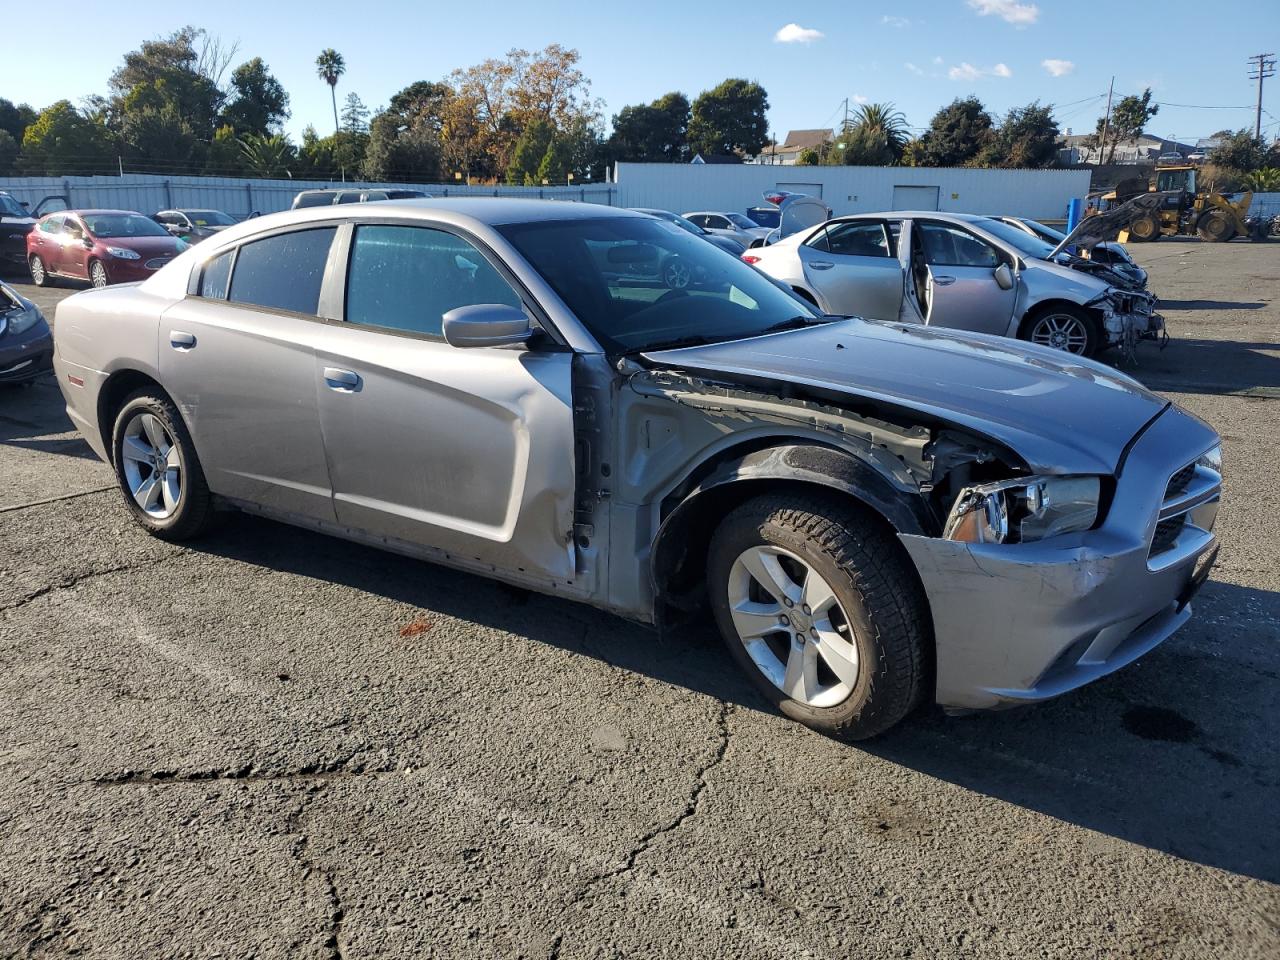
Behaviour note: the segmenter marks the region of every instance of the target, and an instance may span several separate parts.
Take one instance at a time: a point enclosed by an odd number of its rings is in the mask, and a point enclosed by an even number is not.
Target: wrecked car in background
[[[732,657],[785,715],[838,736],[861,739],[889,729],[925,700],[956,710],[1009,706],[1057,696],[1135,660],[1189,620],[1191,598],[1212,564],[1221,467],[1218,438],[1210,427],[1109,368],[1061,352],[969,333],[827,316],[762,274],[671,223],[603,206],[484,198],[394,202],[292,211],[227,228],[134,287],[89,291],[62,301],[55,326],[56,370],[70,416],[96,452],[115,468],[125,508],[151,534],[175,541],[199,535],[220,505],[248,510],[599,607],[648,624],[710,606]],[[601,264],[659,263],[684,260],[702,279],[690,290],[603,271]]]
[[[1133,213],[1121,208],[1086,220],[1056,246],[1020,228],[979,215],[903,211],[842,217],[794,233],[765,248],[748,251],[742,258],[793,289],[825,313],[917,323],[1017,338],[1090,358],[1110,347],[1119,347],[1130,361],[1140,340],[1161,340],[1165,327],[1152,294],[1133,289],[1105,265],[1068,253],[1068,246],[1094,244],[1124,228]]]
[[[1106,269],[1098,271],[1098,275],[1106,277],[1119,286],[1125,286],[1134,290],[1146,290],[1149,278],[1146,270],[1136,263],[1123,245],[1118,242],[1097,242],[1091,247],[1082,243],[1077,251],[1069,251],[1079,255],[1080,259]],[[1055,246],[1067,240],[1066,234],[1037,221],[1022,217],[1000,216],[991,218],[1023,230]]]

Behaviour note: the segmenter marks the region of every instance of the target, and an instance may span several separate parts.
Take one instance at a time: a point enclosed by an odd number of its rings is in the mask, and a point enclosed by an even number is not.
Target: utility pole
[[[1112,103],[1112,99],[1114,88],[1114,76],[1112,76],[1107,98],[1107,103],[1102,134],[1102,138],[1100,144],[1100,154],[1099,159],[1102,160],[1102,153],[1105,152]]]
[[[1263,53],[1248,58],[1250,72],[1249,79],[1256,79],[1258,85],[1255,126],[1255,139],[1261,139],[1261,121],[1262,111],[1263,81],[1275,75],[1276,61],[1273,53]]]
[[[847,132],[849,125],[849,99],[847,96],[843,102],[843,112],[844,116],[843,123],[841,130],[842,135]]]

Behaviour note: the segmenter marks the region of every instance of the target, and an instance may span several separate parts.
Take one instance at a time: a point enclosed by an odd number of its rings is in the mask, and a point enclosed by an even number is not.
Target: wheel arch
[[[1028,307],[1018,322],[1017,333],[1018,339],[1026,339],[1026,335],[1032,322],[1050,310],[1059,309],[1066,307],[1085,312],[1093,318],[1097,325],[1099,335],[1105,337],[1104,315],[1100,309],[1063,297],[1050,297],[1036,302]]]
[[[115,419],[128,396],[141,389],[155,389],[172,402],[185,419],[185,415],[170,393],[152,375],[135,368],[122,368],[112,372],[103,383],[98,392],[96,406],[97,424],[104,448],[113,459],[112,436]],[[190,432],[190,423],[186,427]]]
[[[650,573],[659,614],[663,605],[685,606],[704,578],[705,560],[712,534],[722,518],[746,500],[785,487],[809,491],[828,491],[856,502],[896,534],[935,535],[937,522],[923,498],[903,492],[873,466],[844,449],[812,441],[774,442],[762,445],[728,448],[702,464],[668,497],[650,555]]]

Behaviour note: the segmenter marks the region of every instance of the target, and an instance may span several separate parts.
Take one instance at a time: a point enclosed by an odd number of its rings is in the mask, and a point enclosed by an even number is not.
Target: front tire
[[[1102,345],[1100,329],[1096,319],[1085,309],[1069,304],[1049,306],[1033,314],[1023,322],[1019,338],[1080,356],[1093,357],[1098,353]]]
[[[1226,215],[1216,210],[1211,210],[1204,214],[1197,223],[1196,231],[1201,240],[1208,242],[1227,242],[1234,238],[1236,232],[1234,225]]]
[[[100,261],[92,260],[89,266],[89,278],[93,287],[98,288],[105,288],[109,283],[108,275],[103,264]]]
[[[817,730],[849,741],[870,738],[897,724],[919,704],[926,691],[928,652],[932,643],[922,588],[900,545],[878,519],[848,500],[817,494],[773,494],[751,500],[728,515],[714,534],[709,551],[708,587],[716,621],[733,658],[768,699],[785,715]]]
[[[194,538],[206,530],[213,517],[212,499],[190,435],[177,409],[169,398],[155,389],[144,390],[131,394],[117,414],[112,435],[112,461],[126,504],[134,518],[143,528],[160,539],[178,541]]]
[[[1151,242],[1159,239],[1161,234],[1160,221],[1153,215],[1147,214],[1135,218],[1127,228],[1130,241],[1137,242]]]

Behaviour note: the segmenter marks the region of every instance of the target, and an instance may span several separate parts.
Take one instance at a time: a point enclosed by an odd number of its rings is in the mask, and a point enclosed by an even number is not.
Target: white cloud
[[[1042,61],[1042,67],[1051,75],[1055,77],[1061,77],[1071,74],[1075,68],[1075,64],[1070,60],[1049,58]]]
[[[934,65],[941,66],[944,62],[944,58],[941,56],[935,56],[932,61]]]
[[[861,105],[869,102],[869,97],[861,94],[854,94],[852,98],[854,102]]]
[[[825,36],[821,31],[815,29],[803,27],[795,23],[789,23],[777,31],[774,38],[775,42],[784,43],[809,43],[821,39]]]
[[[1033,3],[1022,3],[1015,0],[968,0],[968,6],[983,16],[995,15],[1000,17],[1007,22],[1016,26],[1026,26],[1036,22],[1040,12],[1038,6]]]
[[[967,62],[962,62],[957,66],[951,67],[948,71],[948,77],[954,81],[972,81],[991,76],[1002,78],[1008,78],[1012,76],[1012,70],[1003,63],[998,63],[992,67],[988,68],[977,67]]]
[[[911,62],[907,62],[903,64],[907,70],[917,75],[921,76],[925,75],[925,71],[915,64]]]
[[[897,28],[905,28],[911,25],[912,21],[908,18],[888,15],[882,15],[880,22],[881,24]]]

